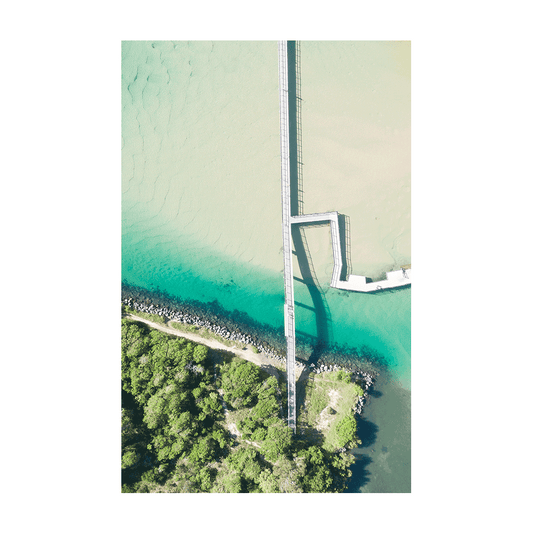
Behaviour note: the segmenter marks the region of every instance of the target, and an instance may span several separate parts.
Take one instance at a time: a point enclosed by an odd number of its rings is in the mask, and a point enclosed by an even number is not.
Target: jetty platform
[[[411,268],[404,268],[386,273],[386,279],[369,283],[366,276],[362,275],[349,275],[346,280],[341,280],[340,277],[344,263],[341,249],[339,223],[339,213],[335,211],[333,212],[318,213],[293,216],[290,217],[290,224],[330,223],[331,240],[332,246],[334,265],[330,285],[335,288],[360,292],[372,292],[405,286],[411,284]]]

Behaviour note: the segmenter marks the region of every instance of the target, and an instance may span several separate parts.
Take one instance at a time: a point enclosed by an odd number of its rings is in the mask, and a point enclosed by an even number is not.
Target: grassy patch
[[[152,322],[164,325],[168,325],[174,329],[183,332],[195,334],[205,339],[215,340],[228,347],[232,347],[243,350],[247,350],[248,344],[233,340],[229,340],[204,327],[200,327],[193,324],[186,324],[174,321],[169,321],[163,316],[148,313],[144,313],[133,309],[127,306],[123,305],[122,308],[125,313],[152,321]],[[255,346],[251,346],[254,353],[259,353],[259,350]]]
[[[230,407],[226,414],[225,425],[228,430],[231,424],[239,425],[239,423],[250,417],[251,409],[247,408],[238,409],[233,411]],[[242,440],[242,436],[237,439],[239,442]]]
[[[327,395],[328,392],[326,387],[324,387],[320,380],[313,379],[309,379],[308,383],[308,387],[306,387],[306,403],[308,418],[309,421],[315,421],[320,414],[327,406],[329,402],[329,399]]]
[[[198,333],[199,329],[198,326],[171,321],[170,320],[169,324],[172,328],[183,332],[194,333]]]
[[[223,337],[204,327],[199,327],[195,325],[185,324],[177,322],[172,321],[168,324],[173,328],[183,332],[192,333],[206,339],[215,340],[228,347],[235,347],[239,349],[245,349],[247,345],[241,342],[229,340]]]
[[[298,426],[308,438],[321,442],[323,447],[328,450],[334,450],[339,448],[339,442],[336,429],[340,421],[347,415],[353,416],[353,407],[357,404],[357,399],[362,390],[358,385],[340,380],[336,373],[319,374],[311,374],[307,380],[302,407],[298,415]]]

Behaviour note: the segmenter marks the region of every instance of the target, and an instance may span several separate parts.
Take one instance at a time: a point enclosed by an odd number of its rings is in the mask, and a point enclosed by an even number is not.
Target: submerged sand
[[[281,272],[282,263],[277,42],[125,42],[123,48],[123,223],[128,232],[138,234],[138,245],[158,238],[158,253],[166,253],[165,242],[174,242],[179,235],[181,250],[188,240],[192,249],[208,249],[245,263]],[[301,42],[302,143],[304,203],[306,213],[336,210],[350,218],[352,273],[374,277],[410,262],[410,44],[406,42],[305,42]],[[328,228],[307,230],[308,241],[318,277],[327,280],[333,265]]]
[[[305,212],[337,211],[349,217],[352,273],[373,277],[411,262],[410,237],[410,42],[306,42],[301,44],[302,112],[302,151]],[[333,264],[326,260],[330,247],[328,229],[306,230],[317,276],[328,278]]]

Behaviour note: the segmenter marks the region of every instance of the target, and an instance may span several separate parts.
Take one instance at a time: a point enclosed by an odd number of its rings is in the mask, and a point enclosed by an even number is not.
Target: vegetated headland
[[[233,331],[186,312],[139,303],[125,296],[122,306],[122,492],[342,492],[346,490],[356,457],[349,452],[360,443],[357,434],[357,419],[374,378],[363,370],[350,371],[335,365],[310,366],[300,361],[297,369],[299,409],[296,435],[287,426],[287,386],[283,356],[246,333]]]

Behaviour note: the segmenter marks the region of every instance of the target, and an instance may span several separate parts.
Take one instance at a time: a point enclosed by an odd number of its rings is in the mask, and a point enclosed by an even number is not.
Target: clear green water
[[[131,232],[124,228],[122,255],[123,278],[127,283],[154,291],[163,291],[182,300],[193,300],[207,304],[215,301],[228,312],[239,311],[246,313],[252,320],[277,330],[283,335],[283,276],[281,272],[274,272],[213,253],[209,250],[177,238],[173,240],[147,231]],[[385,365],[406,389],[410,387],[410,288],[370,295],[327,288],[325,297],[330,314],[329,341],[340,357],[349,359],[350,350],[356,351],[380,366]],[[297,334],[300,344],[311,338],[311,343],[316,341],[318,328],[312,300],[306,286],[295,284]],[[307,359],[310,355],[300,350],[299,355]]]
[[[283,293],[277,68],[277,43],[175,43],[127,42],[123,44],[122,123],[123,190],[122,211],[122,280],[132,285],[205,304],[215,302],[227,313],[239,311],[244,321],[250,320],[283,337]],[[369,424],[383,427],[361,452],[370,455],[373,443],[385,447],[388,460],[375,459],[368,463],[368,480],[360,490],[370,492],[410,491],[410,437],[388,434],[390,417],[405,430],[410,425],[410,409],[405,409],[405,394],[410,395],[411,288],[369,295],[325,288],[324,302],[329,314],[326,325],[319,322],[307,287],[295,283],[297,334],[301,357],[309,357],[309,343],[316,342],[318,331],[325,326],[329,335],[325,358],[368,362],[383,374],[384,394],[371,399],[365,412]]]

